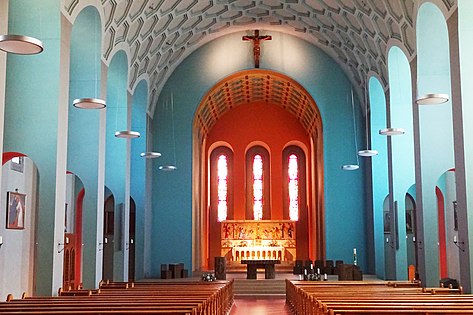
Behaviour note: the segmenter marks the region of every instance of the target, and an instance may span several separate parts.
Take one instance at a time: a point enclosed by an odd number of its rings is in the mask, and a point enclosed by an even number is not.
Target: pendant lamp
[[[367,91],[366,87],[364,91],[365,107],[365,129],[366,141],[367,149],[362,150],[358,151],[358,155],[364,157],[370,157],[378,155],[378,151],[369,148],[369,123],[368,118],[369,116],[368,103]]]
[[[83,98],[78,98],[73,100],[73,106],[80,109],[102,109],[106,107],[106,103],[105,100],[95,97],[87,97]],[[98,90],[97,85],[99,84],[98,71],[98,67],[99,61],[96,56],[94,63],[95,64],[94,71],[94,76],[95,80],[94,85],[95,95],[97,95]],[[97,32],[94,32],[94,35],[95,53],[97,53],[98,49],[97,41],[98,42],[97,36]],[[97,17],[95,17],[95,23],[97,23]]]
[[[0,35],[0,49],[8,53],[20,54],[25,55],[39,54],[44,50],[43,43],[39,40],[35,38],[27,36],[21,35],[14,35],[11,34],[7,35]]]
[[[148,152],[144,152],[139,155],[144,158],[149,158],[149,159],[161,157],[161,153],[152,151],[146,151]]]
[[[358,150],[357,139],[356,125],[355,116],[354,104],[353,87],[351,90],[351,102],[352,108],[353,128],[354,140],[355,148],[355,152],[359,151]],[[358,156],[356,153],[356,156],[357,164],[345,164],[341,166],[341,169],[347,171],[351,171],[359,169],[359,163]]]
[[[419,105],[433,105],[442,104],[448,101],[449,99],[448,95],[446,94],[440,94],[430,93],[421,96],[416,100],[416,104]]]
[[[140,137],[140,133],[136,131],[127,130],[123,130],[121,131],[116,131],[115,133],[115,137],[120,138],[126,138],[131,139]]]
[[[172,140],[173,160],[173,164],[163,165],[159,166],[158,169],[164,171],[172,171],[177,170],[176,161],[175,139],[174,117],[173,112],[173,106],[174,108],[173,101],[173,95],[171,92],[171,102],[170,100],[171,106],[171,114],[172,134]],[[166,103],[166,108],[168,107]]]
[[[387,128],[379,130],[379,134],[382,135],[388,136],[403,135],[405,132],[406,131],[402,128]]]

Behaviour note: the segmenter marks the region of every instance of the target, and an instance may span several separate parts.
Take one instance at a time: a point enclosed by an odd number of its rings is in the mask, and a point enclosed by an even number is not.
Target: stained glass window
[[[226,220],[227,216],[227,207],[228,187],[227,182],[228,178],[228,174],[227,157],[224,155],[219,155],[217,164],[218,184],[218,222]]]
[[[261,220],[263,213],[263,163],[261,155],[254,155],[253,164],[253,208],[254,220]]]
[[[290,220],[298,221],[299,205],[299,184],[298,171],[299,173],[298,166],[298,157],[294,154],[289,155],[288,168],[288,176],[289,184],[288,182],[289,204],[289,214]]]

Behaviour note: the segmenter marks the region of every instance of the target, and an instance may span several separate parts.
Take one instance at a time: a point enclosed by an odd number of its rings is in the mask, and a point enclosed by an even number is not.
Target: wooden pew
[[[461,289],[435,288],[421,288],[416,284],[401,283],[397,285],[390,282],[375,282],[355,283],[291,281],[286,280],[286,302],[295,314],[333,315],[338,314],[409,314],[442,314],[473,314],[473,295],[463,295]]]
[[[203,282],[195,281],[191,282],[171,283],[151,282],[147,283],[101,283],[99,290],[83,290],[59,291],[60,297],[24,297],[20,299],[9,298],[7,302],[0,303],[0,314],[79,314],[175,314],[198,315],[223,315],[227,313],[233,303],[233,280],[229,281]]]

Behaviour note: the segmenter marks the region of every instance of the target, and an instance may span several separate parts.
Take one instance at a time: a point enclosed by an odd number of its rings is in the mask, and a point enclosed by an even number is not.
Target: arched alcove
[[[421,277],[425,278],[426,285],[436,285],[439,280],[438,266],[439,260],[438,233],[430,233],[430,231],[438,231],[438,224],[436,186],[438,179],[445,170],[454,167],[452,104],[449,100],[445,103],[436,105],[419,105],[417,110],[419,119],[416,123],[419,133],[419,145],[420,162],[418,175],[420,182],[416,187],[423,192],[417,203],[423,218],[419,222],[424,233],[424,244],[425,265],[421,270]],[[418,58],[417,74],[418,96],[428,93],[444,93],[451,96],[450,54],[447,23],[441,11],[436,5],[427,2],[421,5],[418,12],[416,29]]]
[[[83,243],[88,245],[76,252],[76,258],[81,256],[77,254],[83,254],[84,258],[83,282],[84,287],[94,288],[102,276],[96,272],[101,269],[102,262],[101,255],[97,255],[97,239],[102,239],[102,232],[97,230],[97,222],[102,222],[102,211],[93,211],[97,206],[98,201],[100,140],[100,110],[84,109],[73,107],[73,100],[81,98],[100,98],[101,92],[102,64],[101,60],[102,44],[102,31],[100,15],[97,9],[92,6],[87,6],[79,13],[72,26],[70,43],[69,86],[68,118],[67,155],[67,169],[82,180],[84,188],[88,193],[84,195],[83,204]],[[84,41],[85,36],[88,40]]]
[[[147,164],[155,163],[154,159],[142,158],[141,153],[149,151],[155,151],[151,147],[148,137],[148,116],[146,110],[148,102],[148,86],[146,80],[141,80],[137,85],[133,94],[131,120],[131,130],[139,132],[141,136],[131,142],[131,153],[130,160],[131,164],[130,175],[130,193],[135,209],[135,213],[136,225],[141,228],[136,229],[133,246],[135,255],[134,260],[134,279],[145,279],[145,274],[149,272],[149,245],[150,229],[148,223],[150,216],[149,212],[151,197],[148,189],[149,185],[148,175],[146,171]],[[131,214],[132,206],[130,203],[130,225],[131,223]],[[130,264],[132,260],[130,257]]]
[[[383,206],[385,198],[389,193],[388,180],[388,156],[387,141],[386,137],[379,134],[378,131],[385,128],[387,119],[386,98],[382,85],[376,77],[372,76],[369,80],[369,91],[370,117],[371,134],[372,148],[378,150],[378,156],[372,158],[371,163],[372,167],[371,171],[372,177],[373,205],[373,213],[375,258],[375,271],[377,276],[383,279],[385,278],[385,244],[383,216],[384,212]]]
[[[116,233],[115,237],[114,258],[114,272],[113,276],[115,281],[126,281],[128,278],[128,249],[125,243],[128,242],[128,229],[123,229],[123,226],[128,226],[129,222],[129,203],[125,196],[127,183],[129,180],[129,152],[127,148],[127,139],[120,138],[115,136],[115,132],[130,130],[128,123],[128,117],[129,95],[127,88],[128,84],[128,63],[126,54],[123,50],[119,50],[112,58],[107,73],[107,115],[105,141],[105,185],[110,189],[114,196],[115,206]]]
[[[66,201],[64,209],[65,213],[64,236],[64,250],[64,257],[63,280],[63,289],[65,290],[82,288],[82,271],[83,261],[82,257],[83,231],[83,208],[85,192],[84,186],[82,180],[75,174],[67,171],[66,180]]]
[[[0,270],[3,271],[0,284],[0,294],[6,295],[11,294],[17,298],[25,292],[29,295],[36,294],[35,285],[38,271],[37,260],[37,245],[38,195],[39,173],[33,160],[21,153],[15,152],[4,152],[2,160],[2,179],[0,193],[0,216],[5,220],[0,226],[0,234],[2,238],[2,244],[0,250],[9,255],[0,255]]]
[[[235,176],[233,196],[235,213],[234,219],[248,219],[248,195],[243,188],[248,186],[248,162],[245,157],[256,144],[265,149],[265,159],[271,160],[266,177],[271,173],[271,185],[266,188],[272,192],[267,196],[273,202],[264,217],[271,220],[283,220],[282,163],[283,151],[287,143],[296,140],[303,144],[308,155],[305,161],[318,160],[322,154],[322,128],[317,106],[310,95],[296,82],[282,74],[265,70],[239,72],[217,83],[204,97],[196,112],[194,123],[195,149],[199,154],[199,162],[195,164],[203,174],[203,178],[209,178],[207,167],[212,148],[219,142],[230,143],[233,151],[233,172]],[[323,209],[318,207],[316,200],[324,198],[316,193],[316,187],[323,187],[323,182],[316,174],[324,173],[322,163],[306,164],[305,202],[299,209],[303,222],[299,229],[300,233],[306,235],[304,250],[286,250],[290,259],[324,259],[324,236]],[[196,253],[199,257],[197,269],[213,266],[213,256],[231,256],[231,253],[220,247],[220,224],[212,222],[207,223],[212,206],[205,193],[201,195],[199,203],[202,205],[197,216],[195,230],[199,232]],[[208,183],[204,180],[198,190],[208,191]],[[209,239],[209,230],[216,230],[211,234],[219,240]],[[257,91],[262,87],[267,91],[262,94]],[[220,96],[223,92],[227,96],[224,101]],[[269,119],[261,121],[262,116]],[[313,225],[310,219],[318,223]],[[279,227],[278,232],[284,230]]]
[[[406,233],[405,229],[399,227],[405,227],[405,195],[407,191],[415,182],[414,136],[412,102],[411,70],[406,56],[402,50],[395,45],[389,50],[388,57],[388,62],[390,89],[390,126],[394,128],[404,128],[405,134],[392,136],[387,140],[391,142],[392,176],[392,182],[390,206],[391,217],[393,218],[391,227],[396,236],[393,240],[393,249],[396,260],[396,279],[407,279]]]

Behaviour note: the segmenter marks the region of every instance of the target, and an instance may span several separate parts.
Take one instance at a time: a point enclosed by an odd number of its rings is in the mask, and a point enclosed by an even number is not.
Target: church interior
[[[276,270],[293,271],[298,261],[341,261],[358,266],[363,274],[382,280],[403,281],[420,280],[424,286],[438,287],[441,279],[456,279],[467,294],[472,292],[473,270],[473,184],[473,126],[467,122],[473,120],[473,0],[227,0],[207,1],[179,0],[0,0],[0,149],[3,157],[0,177],[0,296],[56,296],[61,289],[97,289],[102,280],[125,282],[161,278],[163,265],[182,263],[189,276],[215,271],[217,258],[224,260],[227,271],[242,271],[244,261],[276,260]]]

